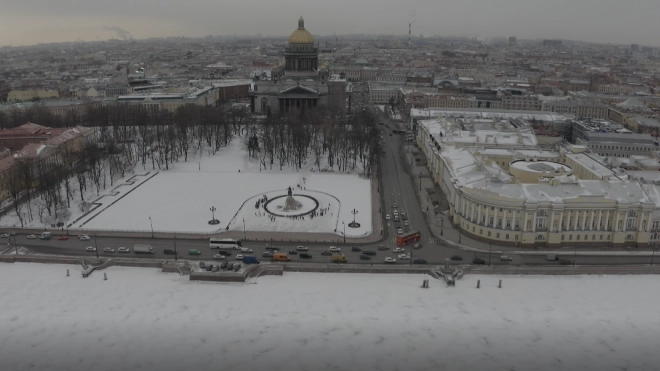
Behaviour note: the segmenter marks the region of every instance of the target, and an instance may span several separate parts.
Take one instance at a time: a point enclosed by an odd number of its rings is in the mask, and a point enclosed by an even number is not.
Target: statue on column
[[[288,190],[288,196],[292,196],[292,189],[289,185]]]

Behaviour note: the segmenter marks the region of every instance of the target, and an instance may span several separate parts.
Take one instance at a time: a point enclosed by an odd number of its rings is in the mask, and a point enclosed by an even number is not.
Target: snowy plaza
[[[430,289],[419,288],[426,275],[333,274],[293,273],[259,278],[256,284],[218,284],[190,282],[187,277],[151,269],[113,267],[82,279],[79,266],[3,263],[0,272],[0,370],[170,370],[193,369],[257,370],[591,370],[654,370],[660,361],[656,341],[660,328],[657,312],[658,296],[652,294],[656,276],[465,276],[453,288],[431,278]],[[497,288],[499,279],[503,279],[503,288]],[[481,279],[481,289],[476,289],[476,281]]]
[[[206,154],[200,158],[189,158],[188,162],[173,163],[168,170],[151,169],[151,165],[135,168],[135,173],[117,181],[115,187],[101,192],[98,208],[86,215],[72,207],[71,221],[77,221],[69,228],[84,230],[143,231],[191,233],[204,233],[213,234],[228,231],[299,232],[343,234],[345,228],[347,237],[363,237],[372,234],[372,213],[371,180],[360,176],[357,172],[349,173],[328,171],[327,164],[315,165],[312,158],[301,169],[297,170],[285,166],[281,171],[277,163],[265,170],[257,160],[249,161],[247,152],[241,148],[240,139],[236,139],[213,155]],[[273,198],[287,195],[290,186],[295,199],[307,204],[312,203],[314,208],[289,215],[278,213],[274,206],[270,213],[262,207],[255,208],[256,201],[264,197]],[[17,218],[10,213],[2,219],[2,226],[19,226]],[[360,225],[358,229],[347,227],[354,217]],[[208,224],[213,216],[221,222],[217,225]],[[35,227],[46,226],[35,220],[30,226]],[[90,195],[87,199],[98,198]]]

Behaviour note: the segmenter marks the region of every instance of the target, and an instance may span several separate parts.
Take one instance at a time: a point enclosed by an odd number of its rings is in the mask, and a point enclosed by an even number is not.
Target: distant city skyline
[[[189,0],[184,2],[171,0],[116,0],[112,2],[97,0],[63,3],[50,0],[4,0],[0,17],[0,46],[18,46],[67,41],[98,41],[116,38],[133,37],[137,39],[178,36],[199,37],[210,35],[262,35],[266,37],[285,37],[295,29],[299,15],[305,16],[307,29],[314,35],[379,34],[408,35],[408,23],[412,23],[413,35],[458,37],[499,38],[537,39],[541,38],[578,40],[596,43],[631,44],[660,46],[656,36],[659,30],[655,17],[660,11],[660,2],[649,0],[633,0],[629,2],[606,0],[551,1],[531,0],[475,0],[468,3],[431,2],[427,0],[394,1],[390,0],[357,2],[346,0],[337,0],[331,3],[295,0],[270,1],[255,0],[248,5],[229,5],[209,0]]]

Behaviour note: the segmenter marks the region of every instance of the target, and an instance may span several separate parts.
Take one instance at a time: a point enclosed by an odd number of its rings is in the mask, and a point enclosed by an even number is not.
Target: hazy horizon
[[[655,36],[660,28],[654,20],[660,9],[660,2],[649,0],[633,0],[627,3],[609,0],[548,1],[534,0],[474,0],[468,3],[443,3],[424,0],[364,2],[337,0],[331,3],[294,0],[282,0],[276,3],[263,0],[256,0],[248,5],[228,5],[208,0],[189,0],[185,2],[170,0],[117,0],[110,2],[99,0],[73,0],[63,5],[51,0],[5,0],[0,15],[0,46],[21,46],[45,43],[75,41],[98,41],[116,38],[132,37],[136,39],[179,36],[196,37],[239,34],[246,36],[285,37],[296,29],[298,17],[303,15],[307,29],[314,35],[383,34],[408,35],[408,23],[412,23],[412,35],[493,38],[515,36],[521,39],[567,39],[599,43],[632,44],[660,46]]]

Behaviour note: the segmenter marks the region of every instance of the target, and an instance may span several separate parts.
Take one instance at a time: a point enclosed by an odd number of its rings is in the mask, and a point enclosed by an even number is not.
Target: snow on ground
[[[149,231],[152,224],[155,231],[213,233],[228,229],[242,231],[244,217],[246,231],[280,231],[334,233],[341,234],[337,225],[342,226],[342,220],[347,224],[353,220],[352,209],[358,209],[357,222],[361,223],[360,229],[346,228],[346,235],[350,237],[366,236],[372,233],[370,180],[353,174],[312,171],[313,159],[301,170],[275,167],[271,170],[260,169],[260,163],[248,161],[247,153],[241,149],[240,140],[234,140],[229,146],[212,156],[199,159],[189,158],[189,162],[175,163],[169,171],[162,171],[115,204],[84,225],[85,229],[136,231]],[[286,195],[288,186],[296,193],[299,185],[316,194],[325,205],[335,203],[330,209],[331,215],[324,220],[316,219],[314,224],[280,217],[273,223],[266,217],[255,215],[254,201],[264,195]],[[210,209],[216,207],[215,218],[220,220],[220,225],[209,225],[212,215]],[[75,224],[79,227],[85,220]]]
[[[188,369],[263,370],[581,370],[654,370],[660,361],[656,342],[660,327],[657,314],[658,296],[652,294],[658,278],[654,276],[572,276],[503,277],[503,289],[497,288],[498,276],[466,276],[453,289],[431,278],[429,290],[419,288],[426,275],[317,274],[296,273],[258,278],[257,285],[194,283],[183,277],[150,269],[114,267],[107,270],[107,282],[99,271],[83,280],[78,266],[23,264],[2,264],[0,275],[0,370],[175,370]],[[481,281],[481,289],[475,289],[477,279]]]

